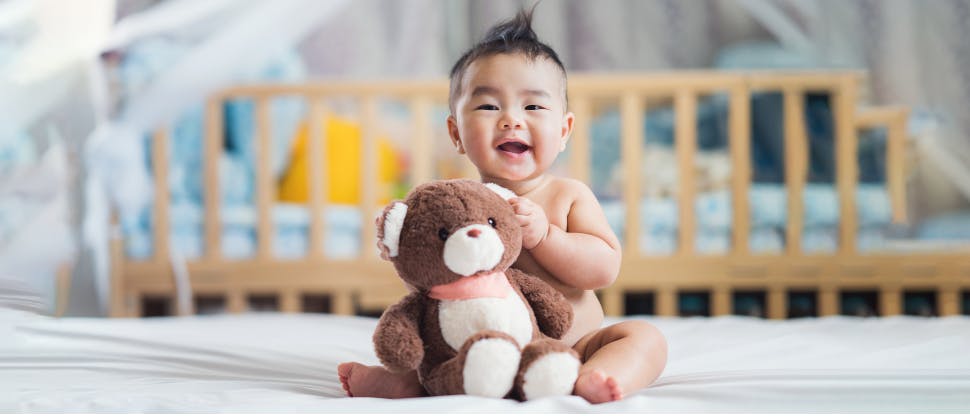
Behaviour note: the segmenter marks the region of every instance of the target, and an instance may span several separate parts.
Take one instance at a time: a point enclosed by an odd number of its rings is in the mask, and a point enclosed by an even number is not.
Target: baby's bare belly
[[[579,293],[573,294],[568,294],[564,293],[572,306],[574,314],[573,324],[562,339],[566,344],[572,346],[583,337],[591,332],[600,328],[603,320],[603,311],[598,299],[592,290],[584,290]]]

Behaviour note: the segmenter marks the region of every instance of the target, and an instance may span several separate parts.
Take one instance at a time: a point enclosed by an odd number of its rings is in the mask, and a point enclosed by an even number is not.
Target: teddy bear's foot
[[[542,340],[527,345],[523,352],[520,370],[516,380],[516,392],[518,397],[523,400],[531,400],[543,397],[568,395],[572,393],[581,363],[575,351],[558,341],[552,340]]]
[[[499,398],[505,397],[511,390],[520,364],[521,352],[516,342],[510,337],[504,334],[487,331],[487,333],[480,333],[468,339],[458,355],[464,355],[464,361],[462,369],[462,377],[464,390],[466,394],[486,397]]]

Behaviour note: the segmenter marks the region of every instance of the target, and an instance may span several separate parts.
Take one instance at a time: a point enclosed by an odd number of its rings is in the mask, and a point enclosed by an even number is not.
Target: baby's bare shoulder
[[[551,181],[550,186],[551,190],[560,196],[574,200],[595,198],[590,188],[583,182],[572,178],[562,177],[556,177]]]

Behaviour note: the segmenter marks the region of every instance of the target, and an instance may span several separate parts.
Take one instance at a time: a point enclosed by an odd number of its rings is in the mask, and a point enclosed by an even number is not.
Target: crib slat
[[[310,95],[307,99],[310,103],[308,156],[309,154],[308,174],[309,180],[310,224],[309,257],[314,258],[321,258],[324,254],[324,238],[326,227],[322,211],[326,197],[328,177],[323,165],[326,159],[325,128],[327,117],[327,110],[321,98]]]
[[[857,141],[854,116],[856,103],[857,86],[854,79],[847,76],[842,76],[838,91],[833,95],[835,100],[836,150],[836,179],[839,198],[840,213],[839,236],[839,253],[846,255],[856,253],[856,205],[855,197],[858,175]]]
[[[644,102],[636,93],[627,93],[621,97],[621,113],[622,149],[621,162],[623,166],[624,178],[623,196],[625,209],[624,244],[624,251],[638,257],[640,251],[638,238],[640,233],[639,206],[641,196],[640,187],[641,180],[640,169],[642,148],[644,140],[643,125]]]
[[[575,179],[590,185],[590,165],[591,161],[590,152],[590,133],[589,124],[592,119],[590,102],[588,97],[584,96],[570,97],[570,105],[574,114],[575,120],[572,133],[568,143],[570,155],[570,175]]]
[[[785,242],[786,252],[792,256],[802,252],[801,246],[804,210],[803,195],[807,173],[807,147],[806,128],[804,116],[804,91],[793,88],[783,90],[784,98],[784,138],[785,178],[787,194],[787,210],[788,216]]]
[[[219,162],[221,155],[224,129],[223,122],[223,99],[219,96],[213,96],[206,103],[206,132],[203,163],[205,174],[204,200],[205,208],[205,247],[204,251],[206,260],[212,262],[219,261],[222,255],[221,244],[221,232],[220,203]]]
[[[153,230],[154,257],[157,263],[167,263],[169,259],[170,220],[169,209],[170,205],[169,200],[168,175],[169,167],[169,131],[165,129],[159,129],[154,133],[152,144],[152,162],[155,191]]]
[[[411,106],[415,128],[412,138],[412,144],[411,157],[414,162],[412,166],[411,181],[414,186],[424,183],[432,179],[433,158],[433,148],[431,144],[433,129],[431,125],[431,101],[429,97],[425,95],[420,95],[411,100]]]
[[[362,103],[363,107],[361,155],[362,160],[360,176],[361,180],[361,193],[360,208],[363,219],[361,230],[362,256],[366,259],[372,259],[376,257],[376,229],[372,226],[377,206],[377,175],[378,165],[377,161],[376,128],[378,121],[378,102],[376,96],[369,95],[364,97]]]
[[[273,258],[274,229],[272,208],[276,193],[272,170],[272,164],[273,148],[270,135],[271,130],[269,108],[269,98],[259,96],[256,100],[256,138],[257,142],[256,151],[256,180],[258,228],[257,233],[257,257],[263,260],[269,260]]]
[[[907,210],[905,177],[906,169],[905,163],[906,127],[908,112],[904,109],[897,109],[887,130],[887,146],[886,181],[892,209],[892,221],[896,224],[901,224],[907,222]]]
[[[906,222],[907,210],[905,195],[905,176],[906,172],[905,159],[907,109],[898,107],[870,107],[855,114],[855,127],[860,130],[882,127],[886,129],[886,157],[885,162],[886,170],[885,184],[891,206],[893,223],[901,224]]]
[[[675,104],[676,121],[675,128],[675,142],[678,164],[678,204],[679,208],[678,241],[678,254],[687,255],[695,253],[694,246],[696,224],[695,215],[695,202],[696,188],[694,175],[695,169],[694,161],[697,145],[697,131],[696,127],[697,99],[695,92],[688,90],[681,90],[676,93]]]
[[[732,248],[735,254],[740,255],[748,254],[749,248],[749,190],[751,178],[750,141],[750,91],[743,85],[732,89],[731,93],[729,114],[730,132],[730,148],[732,163],[732,207],[733,223]]]

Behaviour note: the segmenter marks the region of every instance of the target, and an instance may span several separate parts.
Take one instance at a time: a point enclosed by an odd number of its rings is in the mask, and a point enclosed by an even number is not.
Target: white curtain
[[[869,104],[898,105],[909,107],[912,113],[910,131],[917,140],[913,149],[919,162],[914,171],[913,186],[910,190],[911,219],[914,224],[927,217],[970,206],[970,113],[965,110],[970,98],[970,0],[824,0],[810,1],[788,0],[740,0],[736,3],[768,31],[768,36],[822,67],[857,68],[868,71]]]

